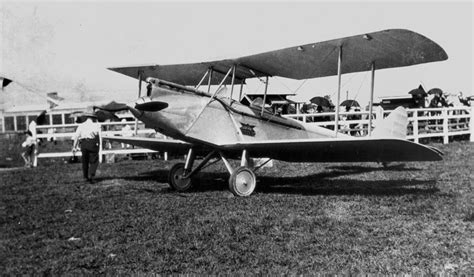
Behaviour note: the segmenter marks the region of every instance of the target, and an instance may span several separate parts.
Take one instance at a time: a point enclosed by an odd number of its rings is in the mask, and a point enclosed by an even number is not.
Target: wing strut
[[[339,110],[340,102],[341,82],[341,76],[342,56],[342,46],[343,45],[339,46],[338,61],[338,68],[337,72],[338,78],[338,84],[337,97],[336,104],[335,127],[335,136],[337,137],[339,126]]]
[[[236,66],[234,64],[232,67],[232,75],[231,88],[230,103],[231,105],[232,103],[233,93],[234,89],[235,77]]]
[[[369,112],[369,117],[368,132],[368,136],[371,136],[372,130],[372,121],[373,113],[372,115],[373,109],[373,104],[374,88],[375,70],[375,62],[372,62],[371,67],[371,89],[370,93]]]
[[[141,96],[142,79],[143,74],[143,70],[139,70],[138,73],[138,82],[139,80],[138,87],[138,98],[142,97]],[[135,121],[135,137],[138,133],[138,119],[136,116]]]
[[[211,86],[211,82],[213,74],[213,70],[211,66],[208,70],[209,74],[208,83],[208,91],[206,92],[210,93]]]
[[[201,79],[199,83],[197,83],[199,84],[195,86],[195,89],[199,89],[199,88],[202,84],[205,79],[209,73],[210,71],[210,69],[208,69]]]
[[[225,76],[222,80],[218,87],[212,95],[209,101],[209,103],[214,99],[217,94],[231,72],[233,70],[234,66],[232,66],[227,72]]]
[[[243,89],[243,85],[245,81],[245,80],[244,78],[241,82],[240,86],[239,99],[238,101],[240,102],[242,98]]]
[[[266,98],[267,94],[268,86],[269,77],[268,76],[264,76],[266,77],[265,82],[265,88],[263,102],[261,112],[261,116],[263,116],[265,108]]]

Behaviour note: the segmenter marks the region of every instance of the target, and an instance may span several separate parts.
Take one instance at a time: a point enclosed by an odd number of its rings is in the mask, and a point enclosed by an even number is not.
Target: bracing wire
[[[341,87],[341,91],[342,89],[343,88],[352,81],[357,74],[353,74]],[[332,99],[333,97],[336,93],[336,92],[337,91],[333,92],[330,96]]]
[[[277,78],[274,80],[277,80],[278,83],[282,85],[287,89],[290,91],[292,91],[292,89],[283,82]]]
[[[364,73],[364,77],[359,87],[355,96],[354,95],[354,100],[356,100],[360,92],[361,88],[365,82],[367,78],[369,71],[367,71],[365,75]]]
[[[309,79],[304,79],[302,82],[302,83],[292,92],[296,94],[303,86],[307,81]],[[338,47],[334,47],[324,58],[322,61],[323,64],[327,58],[337,49],[339,49]],[[317,68],[316,66],[313,71],[312,70],[311,75],[315,72],[316,72]]]
[[[345,87],[346,85],[352,81],[352,80],[356,75],[357,74],[353,74],[341,87],[341,89]]]

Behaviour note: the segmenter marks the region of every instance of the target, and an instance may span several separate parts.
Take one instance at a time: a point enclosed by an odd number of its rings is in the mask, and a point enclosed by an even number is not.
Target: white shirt
[[[27,136],[27,137],[23,143],[22,142],[22,147],[26,148],[27,147],[31,147],[29,146],[35,145],[36,141],[32,136]]]
[[[36,139],[37,133],[37,129],[36,131],[37,124],[35,120],[34,120],[30,122],[28,129],[32,134],[32,136],[35,140]]]
[[[100,124],[93,122],[89,117],[86,121],[79,125],[76,131],[74,138],[79,140],[82,139],[89,139],[98,138],[101,130]]]
[[[133,135],[132,130],[130,126],[131,125],[126,125],[122,128],[121,132],[122,136],[131,136]]]

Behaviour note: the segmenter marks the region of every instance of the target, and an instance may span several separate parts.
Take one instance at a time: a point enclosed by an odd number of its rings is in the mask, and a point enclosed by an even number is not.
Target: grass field
[[[473,143],[455,142],[448,145],[436,145],[445,152],[444,162],[392,164],[385,169],[376,163],[356,164],[295,164],[276,162],[274,167],[258,172],[259,179],[256,193],[248,198],[235,198],[227,191],[227,177],[222,167],[211,167],[204,172],[199,187],[188,193],[171,192],[166,183],[167,171],[175,161],[128,161],[100,165],[98,182],[94,184],[83,183],[79,165],[55,163],[33,169],[4,170],[0,172],[0,271],[6,274],[111,274],[153,272],[157,273],[248,274],[377,273],[455,273],[474,274],[473,199]]]

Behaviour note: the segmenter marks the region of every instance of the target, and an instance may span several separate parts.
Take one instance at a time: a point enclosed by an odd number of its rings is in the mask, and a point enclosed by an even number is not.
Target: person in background
[[[34,148],[33,153],[31,156],[31,165],[32,167],[36,167],[37,165],[37,161],[39,146],[37,136],[37,119],[35,119],[30,122],[28,127],[28,131],[31,132],[33,140],[34,140]]]
[[[471,103],[470,102],[470,98],[466,97],[467,98],[463,97],[463,93],[461,91],[458,93],[458,97],[459,101],[462,105],[470,107]]]
[[[130,125],[128,124],[127,123],[126,119],[122,119],[121,122],[122,123],[124,124],[121,131],[121,135],[126,137],[130,137],[133,136],[133,132]],[[121,147],[124,148],[128,148],[131,146],[128,144],[121,143]]]
[[[23,152],[22,150],[21,156],[23,159],[25,163],[25,167],[32,167],[34,159],[33,154],[34,156],[36,141],[31,132],[32,131],[26,131],[25,134],[26,134],[26,138],[24,142],[22,144]]]
[[[78,145],[80,142],[80,148],[82,155],[82,166],[83,176],[88,182],[92,183],[98,166],[99,160],[99,152],[101,132],[101,127],[96,121],[97,117],[91,113],[86,113],[82,116],[86,118],[86,120],[78,126],[74,138],[73,146],[72,150],[74,154],[78,149]]]

